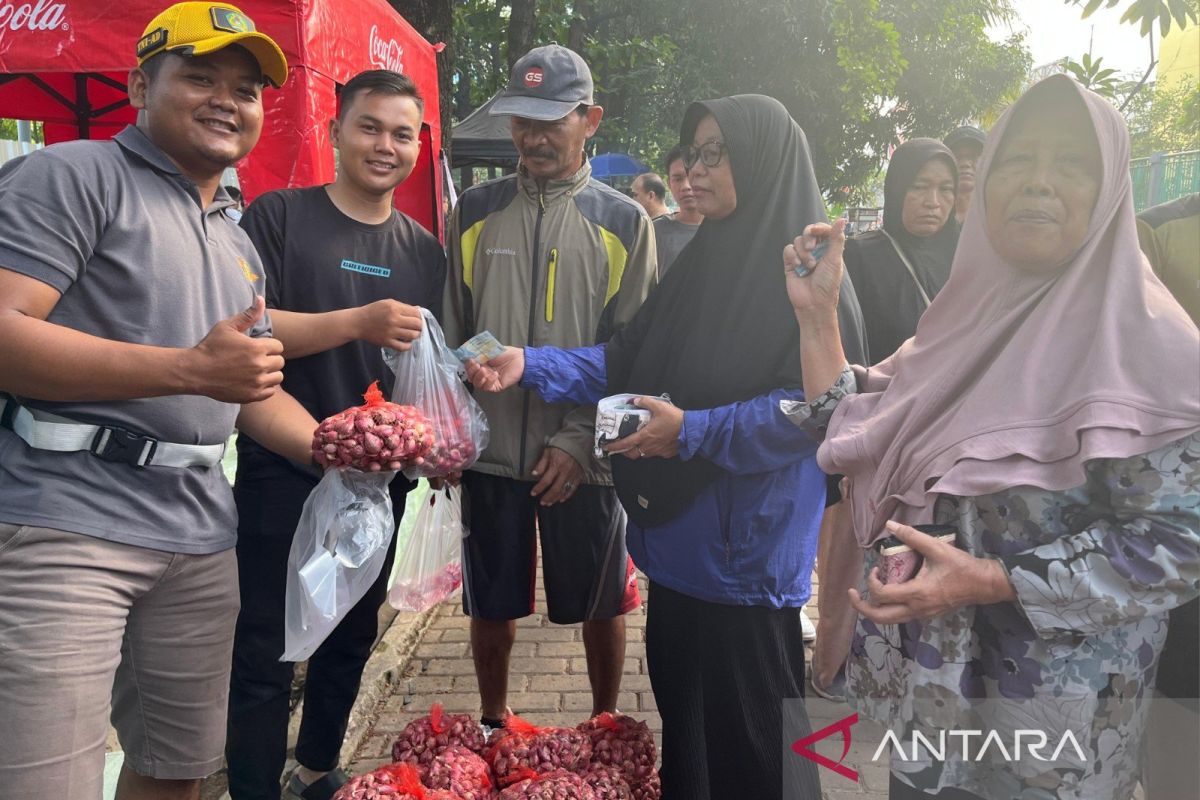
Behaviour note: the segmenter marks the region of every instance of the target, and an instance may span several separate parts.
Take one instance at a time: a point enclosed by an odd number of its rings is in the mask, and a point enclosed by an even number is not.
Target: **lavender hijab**
[[[855,368],[860,393],[846,398],[838,405],[817,459],[825,472],[849,475],[856,537],[864,547],[882,537],[887,519],[913,524],[931,521],[936,496],[979,497],[1020,485],[1060,491],[1084,484],[1087,461],[1144,454],[1200,430],[1200,333],[1150,268],[1138,245],[1129,169],[1130,141],[1122,118],[1109,103],[1061,74],[1040,82],[1007,112],[993,129],[981,160],[979,187],[966,218],[948,282],[920,320],[914,336],[890,358],[870,369]],[[1008,126],[1034,92],[1054,92],[1065,103],[1083,100],[1100,147],[1103,175],[1083,245],[1062,269],[1046,275],[1020,273],[996,253],[985,230],[985,190],[991,162]]]

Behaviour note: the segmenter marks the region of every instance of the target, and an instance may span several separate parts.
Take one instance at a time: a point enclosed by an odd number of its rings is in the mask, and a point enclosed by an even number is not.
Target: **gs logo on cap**
[[[527,71],[523,77],[523,81],[526,88],[536,88],[542,85],[544,78],[544,73],[541,67],[532,67]]]

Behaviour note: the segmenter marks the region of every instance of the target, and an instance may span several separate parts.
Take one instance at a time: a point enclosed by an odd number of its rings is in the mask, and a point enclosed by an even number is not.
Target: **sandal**
[[[310,784],[303,784],[294,770],[286,787],[293,800],[330,800],[340,787],[349,781],[349,775],[340,768],[336,768]]]

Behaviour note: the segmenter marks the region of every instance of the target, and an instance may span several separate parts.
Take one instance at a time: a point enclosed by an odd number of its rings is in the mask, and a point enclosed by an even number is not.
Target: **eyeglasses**
[[[682,157],[685,168],[689,170],[699,161],[705,166],[710,168],[718,166],[722,161],[727,151],[725,143],[717,141],[709,141],[697,147],[691,146],[684,149]]]

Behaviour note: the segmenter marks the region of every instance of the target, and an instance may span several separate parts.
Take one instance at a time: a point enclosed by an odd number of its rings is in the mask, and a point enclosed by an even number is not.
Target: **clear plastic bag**
[[[420,477],[439,477],[466,469],[474,463],[489,442],[489,427],[483,410],[470,394],[460,374],[461,363],[446,343],[440,326],[427,309],[422,309],[424,333],[414,341],[411,350],[401,352],[384,348],[384,360],[396,375],[391,402],[416,407],[433,424],[435,443],[432,452],[403,471],[407,477],[414,480]]]
[[[413,612],[425,611],[457,594],[461,590],[462,578],[461,551],[464,529],[461,518],[461,488],[447,486],[441,490],[431,491],[428,500],[421,506],[411,537],[402,549],[397,552],[393,583],[388,594],[389,603],[398,610]]]
[[[311,656],[353,606],[361,599],[380,574],[385,564],[388,546],[395,531],[393,511],[388,485],[396,472],[365,472],[350,468],[337,468],[328,471],[306,500],[290,551],[285,604],[285,648],[281,661],[302,661]]]

